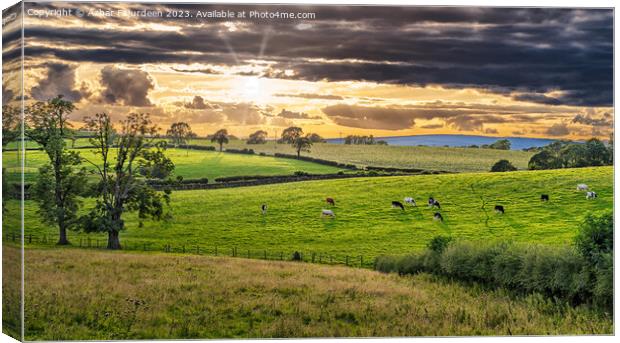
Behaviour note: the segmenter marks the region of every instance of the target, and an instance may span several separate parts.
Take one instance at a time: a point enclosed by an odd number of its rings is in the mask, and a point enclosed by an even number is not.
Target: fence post
[[[267,253],[265,249],[264,252],[264,259],[267,260]]]

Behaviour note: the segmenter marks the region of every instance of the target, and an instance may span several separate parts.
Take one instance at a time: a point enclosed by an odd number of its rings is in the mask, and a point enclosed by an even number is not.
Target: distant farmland
[[[489,171],[492,165],[501,159],[507,159],[519,169],[527,169],[528,161],[534,153],[521,151],[471,148],[437,147],[405,146],[355,145],[350,145],[323,143],[317,143],[312,146],[310,153],[303,152],[302,155],[361,166],[368,166],[406,168],[413,168],[429,170],[441,170],[455,172],[474,172]],[[273,155],[275,153],[295,154],[294,150],[288,145],[282,144],[276,144],[272,141],[265,144],[255,144],[249,145],[240,140],[235,140],[224,146],[236,149],[247,148]],[[207,140],[195,140],[190,144],[216,146]]]

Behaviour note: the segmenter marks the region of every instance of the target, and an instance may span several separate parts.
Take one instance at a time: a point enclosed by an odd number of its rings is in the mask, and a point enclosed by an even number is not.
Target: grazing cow
[[[262,204],[261,207],[262,214],[265,215],[267,211],[267,206],[266,204]]]
[[[334,206],[335,206],[335,202],[333,198],[328,197],[327,199],[326,197],[326,202],[331,205]]]
[[[336,217],[335,216],[335,215],[333,211],[331,210],[323,209],[322,212],[322,216]]]
[[[549,195],[547,194],[541,194],[540,200],[543,201],[549,201]]]
[[[436,200],[435,200],[432,205],[432,207],[436,207],[437,209],[441,209],[440,203]]]
[[[435,212],[434,216],[434,220],[435,220],[443,222],[443,218],[441,214],[442,213],[436,212]]]
[[[434,205],[435,201],[436,200],[432,197],[429,197],[428,202],[428,206],[431,207]]]
[[[392,207],[395,208],[401,208],[399,209],[403,210],[405,209],[403,204],[401,202],[397,201],[392,201]]]
[[[501,205],[496,205],[494,209],[497,213],[499,213],[504,214],[505,212],[504,207]]]
[[[417,206],[415,200],[411,197],[405,197],[404,199],[405,203],[411,204],[413,206]]]
[[[597,193],[593,191],[588,191],[586,194],[586,199],[588,199],[588,200],[597,198]]]
[[[577,186],[577,190],[580,191],[586,191],[588,190],[588,186],[585,184],[578,184]]]

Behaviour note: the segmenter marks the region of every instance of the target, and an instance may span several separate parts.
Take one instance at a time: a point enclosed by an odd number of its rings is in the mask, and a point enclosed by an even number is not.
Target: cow
[[[441,214],[442,213],[436,212],[435,212],[434,216],[434,220],[435,220],[443,222],[443,218]]]
[[[326,197],[326,202],[331,205],[334,206],[335,206],[335,202],[333,198],[329,197],[327,199]]]
[[[577,190],[580,191],[586,191],[588,190],[588,186],[585,184],[578,184],[577,186]]]
[[[404,199],[405,203],[411,204],[413,206],[417,206],[415,200],[411,197],[405,197]]]
[[[432,207],[436,207],[437,209],[441,209],[440,203],[439,203],[436,199],[432,205]]]
[[[267,211],[267,206],[266,204],[262,204],[261,207],[262,214],[265,215]]]
[[[549,201],[549,195],[547,194],[541,194],[540,199],[542,201]]]
[[[504,208],[502,205],[495,205],[495,206],[494,210],[498,213],[504,214],[505,213],[505,209]]]
[[[405,210],[404,206],[401,202],[397,201],[392,201],[392,207],[395,208],[399,208],[404,211]]]
[[[434,205],[435,201],[436,200],[432,197],[429,197],[428,202],[428,206],[431,207]]]
[[[597,193],[593,191],[588,191],[586,194],[586,199],[588,199],[588,200],[597,198]]]
[[[322,212],[322,216],[336,217],[335,216],[335,215],[333,211],[331,210],[323,209]]]

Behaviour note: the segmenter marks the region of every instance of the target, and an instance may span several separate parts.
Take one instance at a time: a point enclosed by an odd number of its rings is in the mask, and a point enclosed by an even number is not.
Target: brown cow
[[[331,206],[335,206],[335,202],[333,198],[329,197],[325,199],[327,200],[326,201],[327,203],[333,205]]]

